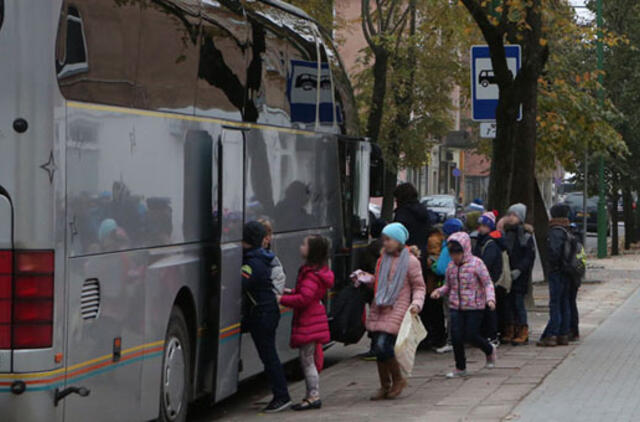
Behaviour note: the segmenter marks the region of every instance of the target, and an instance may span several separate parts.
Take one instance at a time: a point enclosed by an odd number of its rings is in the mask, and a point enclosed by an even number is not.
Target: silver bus
[[[352,265],[354,248],[366,241],[371,176],[379,177],[379,157],[373,146],[359,138],[356,112],[351,87],[329,36],[302,11],[275,0],[0,0],[0,321],[0,421],[185,421],[188,403],[206,395],[218,401],[235,393],[239,382],[263,370],[252,343],[241,331],[241,229],[244,222],[258,218],[271,219],[275,230],[274,249],[281,258],[292,287],[299,264],[298,245],[309,232],[330,236],[334,250],[332,265],[341,281]],[[277,343],[283,361],[295,358],[288,345],[291,311],[283,309]]]

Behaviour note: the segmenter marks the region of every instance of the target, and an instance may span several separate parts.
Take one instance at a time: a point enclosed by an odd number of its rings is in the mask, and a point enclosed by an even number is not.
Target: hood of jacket
[[[318,269],[318,268],[305,265],[302,270],[303,275],[309,273],[314,276],[317,280],[324,288],[328,289],[332,288],[334,284],[335,278],[334,274],[328,266],[323,267]]]
[[[458,243],[462,246],[464,255],[463,262],[464,263],[468,262],[472,256],[471,240],[469,236],[466,232],[458,232],[451,235],[447,240],[447,242],[454,241]]]

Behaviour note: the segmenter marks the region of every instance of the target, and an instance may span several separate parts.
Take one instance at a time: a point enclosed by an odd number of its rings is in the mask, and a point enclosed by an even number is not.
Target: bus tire
[[[159,422],[185,422],[190,398],[191,368],[191,345],[186,321],[182,311],[179,307],[174,307],[171,313],[166,335],[163,356],[160,398],[160,413]]]

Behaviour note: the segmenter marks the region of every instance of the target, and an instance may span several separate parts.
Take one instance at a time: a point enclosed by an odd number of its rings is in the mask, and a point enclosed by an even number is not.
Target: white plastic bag
[[[416,352],[418,345],[427,337],[427,332],[418,314],[414,315],[408,310],[405,315],[396,339],[394,350],[396,358],[402,370],[404,377],[407,378],[411,376],[412,370],[414,365]]]

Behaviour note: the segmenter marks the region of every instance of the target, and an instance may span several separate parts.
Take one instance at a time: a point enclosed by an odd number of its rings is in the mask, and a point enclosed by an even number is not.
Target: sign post
[[[471,49],[471,71],[472,117],[473,121],[486,122],[495,122],[496,118],[496,110],[499,98],[499,91],[496,78],[493,70],[489,48],[490,47],[486,46],[473,46]],[[513,75],[517,75],[521,67],[521,47],[518,45],[506,45],[505,50],[507,60],[507,64]],[[522,108],[520,108],[518,120],[522,120]]]

